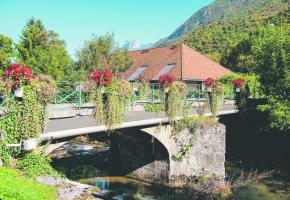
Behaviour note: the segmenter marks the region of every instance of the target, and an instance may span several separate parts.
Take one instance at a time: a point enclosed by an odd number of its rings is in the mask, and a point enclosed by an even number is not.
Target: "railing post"
[[[78,95],[77,106],[79,110],[81,109],[82,99],[82,93],[81,86],[81,82],[79,82],[78,89]]]
[[[154,93],[155,87],[155,83],[152,83],[152,103],[154,103]]]

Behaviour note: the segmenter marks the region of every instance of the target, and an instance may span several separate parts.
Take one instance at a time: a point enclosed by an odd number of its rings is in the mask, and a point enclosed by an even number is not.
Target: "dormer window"
[[[160,70],[160,72],[155,76],[154,76],[153,80],[158,80],[160,76],[168,73],[176,66],[176,63],[169,63],[171,64],[167,64],[165,67],[164,66],[162,70]]]
[[[132,74],[130,76],[128,79],[128,81],[135,81],[141,74],[142,73],[144,72],[147,67],[147,65],[144,65],[140,67]]]

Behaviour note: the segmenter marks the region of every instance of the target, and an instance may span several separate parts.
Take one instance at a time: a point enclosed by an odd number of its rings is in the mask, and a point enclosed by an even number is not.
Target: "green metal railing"
[[[55,96],[51,103],[54,104],[71,104],[75,107],[79,109],[87,103],[91,103],[91,92],[87,92],[83,90],[83,82],[72,82],[62,81],[57,83],[57,91]],[[148,103],[157,103],[161,101],[162,97],[162,92],[158,83],[150,83],[150,89],[149,93],[146,98],[138,98],[138,94],[134,91],[132,82],[132,91],[131,106],[139,102]],[[206,98],[206,92],[201,84],[188,84],[187,101],[204,101]],[[224,99],[228,99],[232,100],[235,98],[235,94],[233,88],[225,88]],[[11,98],[14,98],[13,94],[9,94],[9,95],[0,99],[0,108],[4,106]]]
[[[61,104],[68,103],[72,104],[79,109],[86,103],[90,103],[91,97],[90,92],[84,92],[82,88],[83,82],[57,82],[57,92],[54,99],[52,103],[55,104]],[[158,83],[150,83],[150,92],[145,99],[139,99],[137,93],[134,89],[133,82],[132,85],[132,91],[131,106],[139,102],[148,103],[157,103],[161,101],[162,97],[162,93],[160,87]],[[206,98],[206,92],[202,85],[193,83],[194,84],[188,84],[187,101],[204,101]],[[233,88],[226,88],[225,90],[224,99],[228,99],[233,100],[235,95]]]

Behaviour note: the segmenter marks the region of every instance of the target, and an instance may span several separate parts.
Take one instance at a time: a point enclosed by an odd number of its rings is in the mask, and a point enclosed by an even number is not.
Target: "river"
[[[181,190],[176,190],[156,184],[154,184],[128,176],[114,172],[113,173],[109,170],[111,164],[108,159],[109,155],[109,148],[106,144],[105,140],[101,138],[96,138],[92,141],[86,141],[83,137],[83,139],[70,142],[56,150],[51,154],[54,168],[66,175],[69,179],[83,183],[95,186],[107,192],[109,191],[113,199],[118,199],[169,200],[188,200],[193,198],[191,194]],[[233,191],[233,193],[229,199],[232,200],[290,200],[290,189],[289,174],[280,171],[271,178],[262,181],[258,183],[251,184]],[[227,175],[229,176],[243,170],[247,171],[251,168],[255,168],[250,163],[227,161],[226,166]]]

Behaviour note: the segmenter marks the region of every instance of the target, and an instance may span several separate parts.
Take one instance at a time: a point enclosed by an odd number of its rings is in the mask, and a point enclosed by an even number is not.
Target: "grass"
[[[52,187],[47,186],[40,183],[38,183],[32,179],[25,176],[20,172],[16,170],[5,168],[0,168],[0,199],[3,200],[52,200],[56,199],[57,195],[57,189]]]

